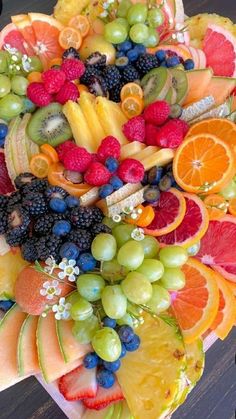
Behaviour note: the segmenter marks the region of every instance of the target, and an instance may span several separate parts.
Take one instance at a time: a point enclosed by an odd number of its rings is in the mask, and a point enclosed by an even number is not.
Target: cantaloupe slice
[[[235,78],[225,77],[212,77],[212,78],[205,91],[204,95],[207,96],[213,96],[215,100],[215,104],[218,105],[224,103],[236,85],[236,80]]]
[[[203,69],[187,71],[186,74],[188,82],[188,93],[185,99],[184,104],[185,105],[195,102],[201,99],[205,96],[207,96],[205,92],[210,82],[213,75],[212,70],[209,68],[205,69]]]
[[[22,325],[18,339],[17,356],[18,368],[18,372],[20,376],[30,375],[38,373],[40,371],[39,366],[37,350],[36,339],[36,335],[38,320],[38,316],[28,315]]]
[[[72,362],[82,357],[91,350],[91,345],[83,345],[78,342],[75,338],[72,333],[72,328],[74,324],[73,320],[67,321],[61,320],[56,322],[56,327],[58,340],[61,352],[65,362],[68,363]]]
[[[23,323],[27,315],[27,314],[22,312],[18,305],[14,305],[6,314],[2,320],[0,324],[0,367],[0,391],[1,391],[15,384],[26,377],[19,377],[18,373],[17,364],[17,347],[18,337]]]
[[[61,353],[56,332],[56,321],[53,313],[51,312],[45,317],[40,317],[38,322],[37,333],[37,346],[40,369],[44,379],[48,383],[49,383],[57,379],[63,375],[69,372],[77,367],[82,364],[82,359],[80,358],[71,363],[65,363]]]

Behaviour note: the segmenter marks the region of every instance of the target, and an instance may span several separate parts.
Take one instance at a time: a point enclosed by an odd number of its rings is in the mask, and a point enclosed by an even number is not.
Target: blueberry
[[[148,177],[148,172],[145,172],[144,176],[141,182],[143,186],[145,186],[149,184]]]
[[[125,356],[127,351],[126,350],[125,344],[123,343],[121,343],[121,353],[120,358],[126,357]]]
[[[101,199],[105,199],[108,196],[112,194],[114,189],[113,190],[113,186],[111,184],[107,184],[100,187],[99,192],[99,196]]]
[[[133,44],[135,45],[134,49],[138,52],[139,55],[147,53],[146,52],[146,47],[142,44]]]
[[[116,59],[115,64],[119,69],[123,69],[129,64],[129,60],[126,56],[122,56],[122,57]]]
[[[79,198],[78,198],[74,196],[68,196],[65,201],[66,201],[66,203],[68,207],[68,208],[72,208],[76,207],[80,205],[80,201]]]
[[[160,192],[157,188],[153,187],[149,187],[151,188],[147,188],[144,192],[144,198],[146,202],[151,203],[155,203],[159,200],[160,196]]]
[[[123,181],[117,176],[112,176],[110,180],[110,184],[112,185],[114,190],[116,190],[120,189],[123,185]]]
[[[116,320],[113,319],[109,317],[104,317],[102,320],[104,327],[106,327],[115,328],[116,326]]]
[[[125,53],[122,51],[117,51],[116,54],[116,58],[120,58],[125,56]]]
[[[67,204],[66,203],[63,199],[57,198],[52,198],[49,203],[49,206],[54,212],[59,213],[63,213],[65,212],[67,208]]]
[[[71,225],[69,221],[60,220],[55,223],[52,230],[53,234],[54,234],[59,237],[62,236],[64,236],[70,233],[71,229]]]
[[[84,271],[83,272],[91,271],[95,269],[97,262],[94,258],[91,253],[82,253],[79,257],[77,261],[77,263],[80,269]]]
[[[167,63],[166,60],[163,60],[160,64],[161,67],[167,67]]]
[[[190,70],[194,69],[195,65],[194,66],[194,61],[192,59],[188,59],[184,61],[184,69],[186,70]]]
[[[99,361],[99,357],[98,356],[95,352],[91,352],[84,356],[83,363],[85,368],[90,369],[94,368],[98,365]]]
[[[139,56],[139,53],[137,49],[135,48],[132,49],[127,52],[127,55],[126,55],[130,62],[133,62],[137,60]]]
[[[167,67],[174,67],[180,64],[180,61],[178,56],[173,56],[168,58],[167,59],[166,61]]]
[[[163,50],[158,50],[155,54],[156,58],[161,62],[165,60],[166,56],[166,52]]]
[[[163,172],[163,169],[164,168],[155,166],[149,171],[148,176],[148,181],[150,185],[158,185],[159,181],[160,182]]]
[[[0,302],[0,310],[7,311],[14,305],[14,302],[10,300],[3,300],[1,301]]]
[[[0,139],[4,139],[6,136],[8,132],[8,126],[6,124],[2,123],[0,123]]]
[[[160,190],[163,191],[167,191],[171,188],[173,179],[168,175],[170,174],[165,174],[167,175],[163,176],[159,183],[159,185],[158,185]]]
[[[75,260],[78,258],[79,254],[79,249],[74,243],[70,242],[65,242],[61,247],[59,253],[61,257],[61,258],[65,258],[69,260]]]
[[[102,368],[98,371],[97,375],[97,379],[98,385],[102,387],[107,389],[112,387],[114,385],[115,381],[115,377],[113,373],[105,369]]]
[[[120,327],[118,331],[118,334],[120,338],[121,342],[127,343],[131,341],[134,336],[134,332],[132,328],[131,327],[127,325],[124,325]]]
[[[118,371],[121,365],[121,363],[119,359],[113,362],[110,362],[104,361],[103,364],[106,370],[107,369],[109,371],[114,373],[114,372]]]
[[[126,41],[123,42],[117,45],[118,52],[119,51],[121,51],[126,53],[126,52],[130,50],[133,46],[131,41],[126,40]]]
[[[110,157],[106,159],[105,165],[109,171],[109,172],[114,173],[118,169],[119,165],[119,164],[118,160],[112,157]]]
[[[132,340],[127,343],[125,343],[126,350],[130,352],[136,351],[139,348],[140,344],[140,340],[139,336],[135,334],[132,339]]]

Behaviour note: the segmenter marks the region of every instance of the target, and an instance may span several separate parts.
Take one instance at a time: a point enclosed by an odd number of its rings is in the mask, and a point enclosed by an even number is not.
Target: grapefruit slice
[[[213,322],[210,327],[221,340],[223,340],[227,337],[231,330],[234,325],[236,318],[236,309],[235,298],[233,292],[228,285],[226,281],[219,273],[213,272],[213,276],[218,286],[219,290],[219,302],[218,311],[216,316]]]
[[[158,241],[167,245],[179,245],[183,247],[187,248],[198,242],[204,235],[208,227],[209,221],[209,217],[208,212],[204,204],[200,198],[193,194],[183,193],[186,203],[186,212],[184,217],[180,225],[174,230],[168,234],[162,235],[158,238]]]
[[[11,23],[4,27],[0,33],[0,49],[3,49],[4,45],[10,45],[11,48],[15,48],[20,52],[23,54],[28,54],[28,46],[19,30],[17,28],[15,24]]]
[[[236,75],[236,38],[228,30],[223,28],[220,26],[212,24],[209,24],[203,41],[203,50],[205,53],[207,61],[207,66],[211,67],[213,71],[216,76],[235,77]]]
[[[35,33],[33,28],[31,24],[31,21],[28,15],[27,14],[24,18],[16,22],[15,23],[15,24],[22,35],[24,39],[27,43],[31,49],[31,54],[29,55],[35,55],[35,51],[37,47],[37,41]]]
[[[185,275],[186,283],[184,288],[172,294],[172,308],[181,329],[184,339],[186,343],[191,343],[200,337],[211,325],[217,313],[219,300],[219,292],[217,284],[211,270],[200,262],[193,258],[189,258],[187,263],[182,268]]]
[[[176,189],[172,188],[169,190],[161,193],[160,198],[157,205],[153,206],[155,216],[153,220],[144,230],[146,234],[154,236],[158,236],[169,233],[178,227],[182,221],[184,217],[186,210],[186,203],[183,194]]]

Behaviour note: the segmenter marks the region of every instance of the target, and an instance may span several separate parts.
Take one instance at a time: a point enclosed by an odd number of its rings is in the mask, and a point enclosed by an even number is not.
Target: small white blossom
[[[113,4],[114,2],[114,0],[107,0],[108,5],[109,4]]]
[[[60,262],[59,267],[62,271],[58,274],[59,279],[63,280],[64,279],[67,277],[70,282],[72,282],[76,281],[76,276],[78,276],[80,271],[79,272],[79,268],[76,265],[76,261],[72,259],[68,261],[66,258],[63,258],[61,264]]]
[[[100,17],[103,18],[107,17],[108,15],[108,13],[105,9],[101,14],[100,12]]]
[[[15,48],[10,46],[12,45],[8,44],[5,44],[4,46],[4,50],[8,51],[11,55],[13,55],[17,53],[19,51]]]
[[[72,305],[70,303],[66,303],[66,301],[64,297],[59,299],[59,304],[57,304],[53,305],[52,310],[55,314],[56,321],[57,320],[64,320],[69,318],[70,316],[70,309]]]
[[[105,9],[108,9],[109,7],[109,3],[108,2],[104,2],[102,6],[104,10]]]
[[[114,222],[119,223],[121,220],[122,219],[120,215],[118,214],[117,214],[113,216],[112,219]]]
[[[51,256],[52,257],[47,258],[45,262],[46,265],[48,265],[44,267],[44,271],[50,275],[52,275],[53,272],[56,267],[56,263],[55,259]]]
[[[125,207],[123,210],[123,212],[127,215],[131,214],[133,212],[134,208],[135,207],[131,206],[129,207]]]
[[[30,56],[29,58],[28,56],[24,54],[22,58],[22,66],[24,70],[24,71],[29,72],[30,72],[31,66],[30,64],[31,62]]]
[[[176,36],[177,37],[177,41],[180,43],[184,43],[184,34],[182,32],[178,32]]]
[[[132,239],[137,241],[141,241],[145,238],[144,231],[142,228],[137,228],[133,230],[131,234]]]
[[[54,298],[54,296],[58,296],[61,294],[61,290],[59,287],[59,281],[55,280],[51,281],[48,281],[44,282],[43,287],[40,291],[40,293],[42,296],[46,296],[47,299],[50,300]]]

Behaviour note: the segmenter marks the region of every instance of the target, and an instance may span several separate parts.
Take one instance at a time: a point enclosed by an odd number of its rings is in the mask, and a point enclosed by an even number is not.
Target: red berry
[[[67,152],[71,150],[76,148],[77,146],[73,141],[69,140],[68,140],[56,147],[56,150],[58,154],[59,159],[62,163],[64,160],[64,158]]]
[[[52,69],[45,71],[42,75],[42,80],[46,89],[48,93],[53,94],[58,93],[64,84],[66,79],[65,73],[62,71],[58,69]]]
[[[90,154],[85,148],[81,147],[74,147],[64,155],[63,161],[64,165],[67,170],[76,171],[82,173],[84,173],[88,168],[90,164],[92,159]]]
[[[79,79],[84,73],[85,71],[85,67],[84,63],[80,60],[70,58],[64,60],[61,66],[61,70],[65,73],[66,77],[67,80],[72,81]]]
[[[185,137],[189,129],[190,128],[188,123],[186,121],[179,119],[173,119],[178,126],[182,128],[183,133],[184,137]]]
[[[170,114],[170,105],[165,101],[157,101],[153,103],[149,105],[148,105],[144,112],[144,117],[146,121],[155,125],[160,125],[164,124],[167,120]]]
[[[101,186],[108,183],[110,179],[111,175],[111,174],[108,170],[102,163],[98,162],[92,162],[89,167],[85,174],[84,179],[87,184],[94,186]]]
[[[113,157],[117,159],[119,159],[120,158],[121,148],[119,141],[114,137],[112,136],[107,136],[107,137],[103,139],[97,151],[98,159],[102,162],[104,163],[108,157]]]
[[[57,94],[55,98],[57,102],[58,102],[63,105],[68,101],[70,100],[76,102],[79,97],[79,92],[75,84],[71,82],[67,81],[68,82],[65,82],[63,86]]]
[[[144,142],[145,140],[145,121],[143,117],[144,116],[137,116],[132,118],[129,121],[123,125],[123,132],[126,137],[129,141],[135,141]]]
[[[143,179],[145,171],[143,164],[137,160],[130,158],[123,160],[120,165],[117,173],[121,180],[126,183],[139,183]]]
[[[157,133],[159,132],[160,128],[156,127],[156,126],[149,123],[147,123],[145,127],[145,141],[148,146],[155,146],[157,145],[156,140]]]
[[[43,107],[49,105],[53,100],[53,99],[52,95],[47,92],[45,88],[43,83],[34,82],[30,84],[29,85],[27,89],[27,97],[36,105],[40,107]]]
[[[0,154],[0,194],[2,195],[10,193],[14,191],[14,185],[13,187],[12,182],[10,179],[6,165],[4,151],[3,153],[3,149],[1,149]]]
[[[163,126],[161,128],[157,134],[156,139],[156,144],[161,147],[166,148],[175,148],[179,146],[183,140],[184,136],[183,132],[183,128],[178,124],[180,123],[176,123],[176,120],[170,120]]]

